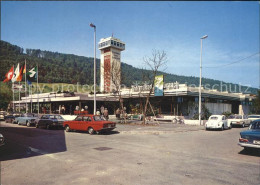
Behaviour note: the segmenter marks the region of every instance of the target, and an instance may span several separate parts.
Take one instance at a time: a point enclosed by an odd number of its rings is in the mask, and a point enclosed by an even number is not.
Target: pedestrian
[[[100,109],[101,111],[101,115],[104,115],[104,109],[105,111],[103,104]]]
[[[108,111],[106,107],[104,111],[104,116],[107,121],[109,118]]]
[[[64,116],[65,113],[65,108],[64,104],[61,108],[61,111]]]
[[[116,111],[116,118],[119,119],[120,119],[120,111],[119,107]]]

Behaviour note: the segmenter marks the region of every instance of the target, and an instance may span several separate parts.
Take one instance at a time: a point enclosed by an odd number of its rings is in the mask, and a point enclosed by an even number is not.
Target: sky
[[[89,26],[91,22],[96,25],[96,32],[97,44],[101,38],[113,36],[126,43],[126,48],[121,55],[121,61],[138,68],[144,67],[143,57],[151,56],[153,50],[165,51],[167,55],[167,66],[163,68],[167,72],[173,74],[199,77],[200,71],[201,36],[208,35],[203,41],[202,58],[202,77],[209,78],[259,88],[259,62],[259,2],[241,2],[237,1],[231,2],[175,2],[145,1],[141,2],[125,1],[102,2],[94,1],[44,1],[40,2],[26,1],[1,1],[1,39],[24,48],[38,49],[90,57],[94,56],[94,30]],[[100,53],[97,48],[97,58],[100,58]]]

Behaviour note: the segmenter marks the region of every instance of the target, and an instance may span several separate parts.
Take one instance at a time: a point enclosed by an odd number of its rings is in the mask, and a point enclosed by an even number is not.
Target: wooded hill
[[[2,82],[5,78],[5,75],[13,65],[17,66],[17,63],[23,64],[26,58],[27,62],[27,69],[30,69],[34,67],[38,64],[39,68],[39,82],[46,83],[71,83],[73,84],[78,82],[81,84],[93,84],[93,58],[74,55],[72,54],[64,54],[56,52],[47,51],[43,51],[39,49],[24,49],[18,46],[9,43],[4,41],[0,41],[0,61],[1,65],[0,72],[0,79]],[[122,83],[129,87],[136,82],[141,82],[143,78],[143,70],[134,67],[126,63],[122,62]],[[175,82],[177,81],[182,84],[186,83],[187,85],[194,84],[199,87],[199,78],[191,76],[183,76],[160,72],[160,74],[165,74],[165,83],[171,82]],[[215,84],[221,84],[221,81],[211,79],[203,78],[202,81],[203,84],[210,84],[210,88]],[[99,74],[100,70],[100,61],[101,60],[97,59],[97,84],[99,84],[100,78]],[[237,91],[239,90],[237,84],[229,83],[222,82],[222,84],[227,84],[228,88],[231,85],[233,91],[236,84],[237,86]],[[254,94],[257,94],[257,88],[251,88],[247,90]],[[242,92],[243,92],[248,88],[243,85]],[[216,90],[220,90],[220,86],[216,86]],[[224,86],[222,90],[225,90]]]

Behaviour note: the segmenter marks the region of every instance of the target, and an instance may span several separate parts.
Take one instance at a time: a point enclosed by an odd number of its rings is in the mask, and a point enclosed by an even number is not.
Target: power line
[[[256,52],[258,53],[255,53],[245,58],[241,59],[237,61],[226,64],[216,66],[208,67],[203,67],[206,68],[214,68],[223,67],[237,63],[241,62],[242,61],[252,57],[259,54],[260,52]]]

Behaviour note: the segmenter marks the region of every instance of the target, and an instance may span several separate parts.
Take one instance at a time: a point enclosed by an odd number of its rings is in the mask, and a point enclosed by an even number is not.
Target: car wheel
[[[232,129],[232,125],[231,123],[229,129]]]
[[[32,126],[31,125],[29,121],[26,121],[27,128],[28,127]]]
[[[70,132],[71,131],[69,126],[67,125],[66,124],[65,130],[66,132]]]
[[[94,132],[94,129],[91,127],[88,128],[88,132],[91,136]]]
[[[244,122],[242,125],[242,128],[246,127],[245,126]]]
[[[221,130],[222,132],[224,129],[224,125],[222,125]]]
[[[20,125],[20,123],[21,122],[17,121],[17,124]]]
[[[49,124],[47,124],[46,127],[47,131],[48,130],[51,128]]]

